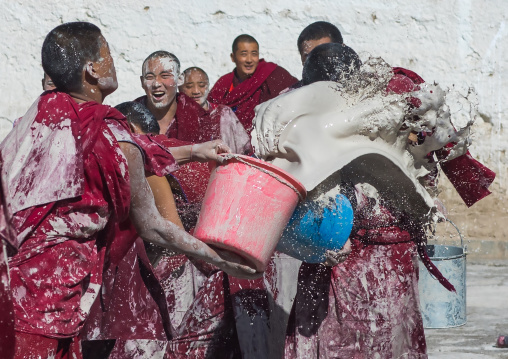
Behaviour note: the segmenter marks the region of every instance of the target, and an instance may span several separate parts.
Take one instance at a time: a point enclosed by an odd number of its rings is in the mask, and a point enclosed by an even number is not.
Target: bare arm
[[[176,205],[172,191],[169,183],[166,177],[160,177],[155,175],[151,175],[146,178],[149,185],[151,189],[153,194],[156,207],[162,217],[170,221],[178,226],[179,228],[184,229],[183,223],[182,223],[177,211]]]
[[[191,145],[175,147],[170,148],[171,153],[179,165],[184,164],[192,161],[203,162],[215,161],[222,163],[224,159],[218,154],[225,153],[230,153],[231,151],[229,147],[221,140],[215,140]]]
[[[130,218],[138,233],[143,239],[160,246],[188,255],[198,258],[213,264],[229,274],[238,277],[250,279],[259,277],[261,275],[250,267],[226,261],[220,257],[217,253],[204,243],[190,235],[173,223],[162,218],[155,205],[153,195],[145,178],[141,154],[135,146],[121,141],[120,146],[127,159],[130,179],[131,195]]]
[[[162,217],[176,224],[179,228],[184,229],[184,227],[179,216],[170,183],[166,177],[160,177],[153,175],[146,178],[154,195],[155,203],[158,210]],[[193,263],[195,267],[208,277],[211,273],[218,270],[218,268],[202,260],[199,260],[191,256],[188,256],[189,260]],[[223,258],[228,259],[221,252],[220,254]],[[161,256],[163,252],[161,251],[157,254]],[[156,263],[156,259],[151,263]],[[165,254],[168,255],[175,255],[173,254]],[[158,259],[160,257],[154,257]],[[237,263],[241,263],[239,260]]]

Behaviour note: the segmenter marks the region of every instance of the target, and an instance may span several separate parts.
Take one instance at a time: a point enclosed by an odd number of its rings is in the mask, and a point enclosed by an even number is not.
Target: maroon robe
[[[123,119],[123,115],[111,107],[92,102],[77,104],[69,95],[55,91],[44,92],[1,145],[1,152],[5,162],[2,171],[2,178],[8,187],[7,199],[8,209],[12,216],[11,222],[17,236],[15,242],[19,247],[18,253],[10,259],[11,289],[13,294],[18,356],[31,349],[22,346],[25,339],[29,342],[41,336],[52,338],[47,344],[55,347],[51,348],[42,345],[40,354],[44,357],[61,345],[71,346],[82,327],[101,286],[103,264],[108,261],[108,254],[113,244],[115,225],[127,217],[130,203],[130,191],[126,160],[104,119],[115,121]]]
[[[233,88],[233,80],[235,76],[235,71],[225,75],[220,78],[213,87],[209,94],[208,99],[211,103],[222,104],[232,108],[241,123],[249,134],[252,128],[254,116],[254,108],[258,105],[279,95],[284,90],[299,81],[283,68],[273,63],[261,59],[256,70],[252,76]]]
[[[0,340],[0,357],[8,359],[13,358],[15,346],[13,344],[15,340],[14,323],[14,317],[13,306],[9,282],[7,255],[8,255],[8,249],[15,252],[14,241],[15,236],[8,221],[9,216],[6,211],[7,207],[5,201],[5,197],[2,182],[0,177],[0,244],[2,247],[0,251]],[[3,162],[0,155],[0,169]]]

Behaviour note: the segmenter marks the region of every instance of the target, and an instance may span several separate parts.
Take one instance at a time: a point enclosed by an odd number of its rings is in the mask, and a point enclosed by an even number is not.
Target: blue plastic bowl
[[[281,252],[308,263],[319,263],[325,261],[325,254],[326,250],[339,250],[343,247],[349,236],[353,225],[353,210],[350,202],[344,195],[340,194],[335,197],[330,197],[329,202],[324,204],[323,201],[305,201],[297,206],[277,246],[277,250]]]

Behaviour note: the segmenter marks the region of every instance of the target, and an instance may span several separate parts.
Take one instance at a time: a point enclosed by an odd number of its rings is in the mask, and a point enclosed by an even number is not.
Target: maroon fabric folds
[[[83,359],[80,341],[77,337],[66,339],[57,339],[49,338],[39,335],[34,335],[26,333],[21,333],[17,332],[15,346],[13,342],[11,345],[16,351],[14,359],[39,358],[66,359]]]
[[[220,138],[220,118],[213,116],[209,112],[205,110],[194,100],[182,93],[178,93],[176,98],[177,104],[177,108],[174,120],[169,127],[166,133],[167,137],[194,143],[200,143]]]
[[[179,167],[169,149],[172,144],[165,135],[159,135],[145,134],[147,135],[132,134],[134,141],[140,146],[143,151],[144,157],[144,163],[145,171],[160,177],[161,176],[165,176],[179,169]]]
[[[273,63],[261,59],[255,72],[251,77],[242,82],[231,91],[230,90],[233,83],[234,71],[221,77],[216,83],[209,94],[208,100],[213,103],[226,105],[233,109],[238,119],[249,133],[252,128],[252,121],[255,115],[254,108],[260,104],[279,95],[280,92],[298,82],[299,81],[283,68]]]
[[[468,150],[467,153],[454,159],[442,162],[441,163],[441,168],[452,184],[466,205],[470,207],[477,202],[492,193],[488,189],[496,177],[495,173],[484,165],[472,157]]]
[[[172,337],[172,332],[165,295],[154,273],[145,251],[143,240],[137,236],[136,232],[133,230],[129,232],[134,236],[135,240],[127,253],[116,266],[111,266],[103,273],[103,284],[101,300],[95,301],[83,332],[83,336],[86,340],[131,339],[146,339],[166,341]]]
[[[338,358],[368,358],[373,357],[388,358],[403,357],[424,359],[426,346],[418,299],[418,285],[417,246],[414,242],[413,231],[403,215],[380,198],[367,196],[361,187],[356,187],[357,206],[355,212],[355,221],[351,236],[352,250],[346,261],[331,268],[318,264],[302,263],[298,278],[298,288],[287,329],[285,358],[312,358],[320,356]]]
[[[10,259],[11,271],[11,282],[17,331],[54,338],[68,338],[78,335],[101,286],[103,264],[113,241],[115,225],[127,217],[130,204],[129,180],[126,161],[112,133],[104,120],[123,121],[123,115],[110,107],[92,102],[77,104],[69,95],[54,91],[44,93],[32,108],[33,112],[26,114],[15,129],[25,129],[25,134],[13,130],[2,144],[2,155],[9,165],[2,174],[3,178],[12,171],[23,175],[10,177],[8,181],[15,186],[9,197],[15,202],[18,195],[29,196],[31,190],[41,188],[50,193],[40,193],[28,208],[25,203],[19,203],[22,209],[13,213],[12,224],[17,234],[18,253]],[[18,154],[12,148],[20,149],[19,145],[34,157],[19,160]],[[53,173],[44,173],[52,166],[51,161],[57,161],[59,168]],[[18,185],[27,175],[31,176],[32,183]],[[63,173],[71,177],[60,178]]]

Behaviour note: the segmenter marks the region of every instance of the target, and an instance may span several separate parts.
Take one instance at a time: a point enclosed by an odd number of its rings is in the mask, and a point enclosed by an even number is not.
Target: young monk
[[[301,58],[302,66],[304,64],[310,52],[317,46],[324,43],[334,43],[341,44],[343,43],[343,39],[339,29],[334,25],[325,21],[317,21],[307,26],[300,34],[297,41],[297,45]]]
[[[123,117],[118,111],[102,104],[104,98],[117,88],[116,73],[108,45],[99,28],[90,23],[76,22],[59,25],[47,35],[42,48],[42,66],[59,90],[44,92],[3,142],[0,151],[3,158],[2,178],[7,189],[7,203],[19,250],[10,260],[11,288],[13,295],[16,336],[16,358],[35,356],[61,358],[81,358],[79,333],[100,290],[104,265],[120,261],[129,246],[115,238],[115,231],[128,216],[140,236],[146,240],[211,262],[221,268],[239,275],[251,276],[253,271],[248,268],[225,261],[206,245],[162,218],[155,207],[152,196],[145,179],[141,152],[131,139]],[[226,146],[218,142],[195,145],[191,147],[173,148],[172,153],[176,162],[184,163],[192,158],[203,161],[217,159],[217,147]]]
[[[275,64],[259,58],[259,45],[255,38],[247,34],[243,34],[234,39],[232,47],[231,60],[236,66],[232,72],[223,76],[219,79],[211,90],[208,98],[211,103],[221,104],[229,106],[235,113],[241,123],[249,133],[252,128],[252,121],[255,115],[254,108],[260,104],[279,95],[281,91],[295,84],[298,80],[283,68]]]
[[[210,89],[209,86],[209,78],[206,72],[202,69],[198,67],[190,67],[183,71],[181,76],[182,82],[178,88],[179,92],[186,94],[189,97],[193,99],[202,107],[207,111],[211,110],[210,109],[210,104],[207,100],[208,94]]]
[[[173,357],[197,356],[206,353],[218,356],[239,352],[230,296],[228,295],[229,277],[223,272],[195,261],[191,264],[185,256],[164,257],[156,268],[156,272],[166,292],[173,322],[180,325],[175,328],[177,335],[168,348],[168,356]],[[161,134],[165,134],[172,143],[177,144],[199,143],[209,138],[217,138],[227,129],[215,118],[215,123],[208,113],[197,102],[183,93],[176,93],[177,79],[179,75],[179,62],[176,56],[165,51],[157,51],[147,57],[143,64],[141,80],[146,95],[135,100],[146,105],[158,121]],[[195,225],[210,173],[208,166],[187,164],[171,174],[176,201],[180,216],[186,229],[191,230]]]
[[[210,119],[215,126],[219,126],[221,138],[232,149],[233,153],[245,154],[252,152],[250,145],[250,140],[242,125],[239,122],[233,111],[227,106],[219,104],[210,103],[207,99],[209,91],[209,77],[205,71],[198,67],[192,67],[183,71],[182,76],[182,83],[179,87],[179,92],[184,94],[193,99],[205,110],[210,114]]]

